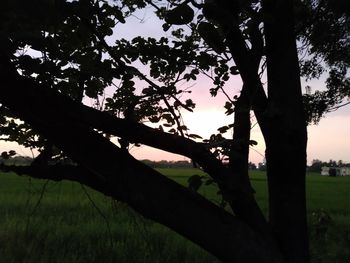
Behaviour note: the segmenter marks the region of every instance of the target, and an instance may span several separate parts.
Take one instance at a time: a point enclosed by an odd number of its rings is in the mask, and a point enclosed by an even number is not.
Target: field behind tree
[[[143,218],[123,204],[113,200],[76,183],[68,182],[56,182],[32,179],[11,174],[0,174],[0,257],[2,262],[112,262],[136,263],[141,262],[218,262],[215,258],[188,241],[164,227]],[[315,174],[308,174],[307,179],[307,189],[310,229],[312,262],[350,262],[350,177],[325,177]],[[219,205],[224,205],[215,185],[206,185],[207,179],[206,175],[197,169],[160,169],[158,170],[181,184],[188,185],[188,178],[195,174],[201,177],[203,184],[199,191],[210,200]],[[251,175],[252,185],[256,192],[256,198],[265,213],[267,213],[267,197],[266,178],[264,172],[254,171]]]

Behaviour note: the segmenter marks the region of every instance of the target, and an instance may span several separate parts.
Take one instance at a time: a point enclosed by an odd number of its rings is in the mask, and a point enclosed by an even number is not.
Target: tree
[[[190,1],[125,0],[120,2],[87,0],[73,1],[50,1],[36,0],[29,3],[18,1],[5,1],[0,12],[0,72],[1,133],[11,140],[40,149],[40,154],[30,167],[1,166],[5,169],[41,178],[78,181],[127,204],[146,217],[165,225],[201,246],[224,262],[309,262],[305,199],[306,133],[307,118],[305,114],[301,89],[296,37],[309,40],[308,47],[316,47],[314,53],[328,55],[328,51],[309,35],[295,30],[304,25],[312,34],[315,30],[308,22],[306,14],[294,25],[293,0],[233,1],[224,0]],[[175,183],[132,157],[128,152],[129,144],[143,144],[188,157],[210,175],[219,187],[232,212],[228,212],[205,199],[197,193]],[[214,97],[220,90],[227,94],[226,115],[234,114],[234,122],[218,129],[220,133],[212,135],[210,139],[199,143],[200,135],[190,134],[181,120],[181,110],[193,111],[194,103],[191,99],[180,100],[188,91],[178,89],[178,82],[195,80],[200,73],[208,75],[213,81],[214,86],[210,91]],[[257,142],[250,140],[250,114],[253,110],[265,139],[269,201],[269,220],[265,218],[255,201],[248,174],[248,159],[249,147]],[[170,32],[174,40],[137,37],[130,41],[119,39],[112,45],[107,40],[114,29],[136,10],[151,5],[159,19],[164,20],[163,29]],[[318,7],[331,14],[336,12],[321,1],[298,1],[299,7],[308,14],[314,14]],[[240,75],[243,83],[240,95],[233,97],[226,93],[225,82],[234,75]],[[70,157],[77,165],[48,165],[51,158]],[[116,86],[113,96],[104,98],[104,89],[109,86]],[[141,124],[145,119],[160,125],[158,130]],[[267,95],[260,77],[267,68]],[[84,105],[84,97],[95,99],[95,108]],[[120,148],[109,141],[109,135],[118,136]],[[232,138],[227,139],[221,135],[230,129],[234,130]],[[137,91],[135,79],[141,80],[145,88]],[[147,69],[134,67],[136,62],[146,65]],[[303,63],[311,75],[315,70]],[[27,49],[35,51],[34,55],[26,54]],[[14,119],[19,118],[25,122],[19,122]]]
[[[261,161],[258,165],[258,169],[261,171],[266,171],[266,164],[262,162]]]
[[[256,170],[257,168],[255,163],[249,162],[248,165],[249,169],[252,170]]]
[[[336,3],[331,1],[301,1],[297,5],[297,18],[298,22],[296,27],[299,34],[298,38],[304,46],[303,51],[305,57],[300,59],[301,69],[301,75],[308,80],[323,76],[325,79],[326,89],[322,91],[308,92],[304,96],[304,100],[308,117],[308,121],[317,123],[327,112],[331,112],[350,103],[345,99],[349,98],[350,82],[348,71],[350,63],[349,53],[350,49],[349,4],[345,1],[337,1]],[[311,91],[311,87],[306,88]]]
[[[309,169],[310,172],[316,172],[320,173],[322,169],[322,167],[327,165],[327,163],[321,161],[321,160],[316,159],[314,160],[313,160],[311,165]]]

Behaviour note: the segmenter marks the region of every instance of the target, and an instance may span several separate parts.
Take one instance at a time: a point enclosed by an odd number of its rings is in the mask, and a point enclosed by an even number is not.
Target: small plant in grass
[[[312,213],[312,228],[314,232],[315,237],[318,239],[322,239],[326,241],[327,239],[327,235],[329,228],[332,224],[333,222],[332,218],[329,213],[322,209],[319,209]]]

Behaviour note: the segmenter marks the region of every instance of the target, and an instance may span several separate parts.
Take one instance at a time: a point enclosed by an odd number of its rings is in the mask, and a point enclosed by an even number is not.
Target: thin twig
[[[350,100],[349,102],[344,103],[340,105],[334,107],[327,110],[327,112],[332,112],[338,110],[340,108],[350,104]]]
[[[34,207],[30,213],[29,212],[27,219],[26,228],[25,232],[27,236],[28,233],[29,225],[30,225],[30,221],[31,217],[32,217],[39,206],[43,198],[44,194],[46,190],[46,188],[49,182],[49,180],[46,180],[46,181],[43,186],[41,190],[39,198],[36,203]]]
[[[112,234],[109,222],[106,216],[96,204],[91,197],[84,186],[81,184],[80,184],[82,189],[91,203],[92,205],[96,210],[99,214],[104,220],[106,223],[107,229],[109,234],[111,246],[112,248],[114,245],[114,243]]]

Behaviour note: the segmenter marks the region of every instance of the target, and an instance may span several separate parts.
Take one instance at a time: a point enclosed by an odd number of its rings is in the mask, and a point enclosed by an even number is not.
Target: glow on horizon
[[[311,164],[312,160],[317,159],[327,162],[331,159],[336,161],[341,160],[346,163],[350,163],[350,118],[348,114],[349,109],[339,109],[339,112],[328,114],[327,117],[323,118],[318,125],[312,125],[308,126],[308,137],[307,158],[308,164]],[[216,132],[217,124],[224,123],[223,113],[218,110],[208,111],[210,110],[195,114],[191,117],[187,118],[188,121],[187,126],[191,128],[191,132],[207,137]],[[144,146],[131,151],[131,153],[138,159],[167,160],[182,160],[187,159],[182,156],[161,151],[148,147]],[[250,161],[257,163],[264,161],[265,144],[259,129],[257,126],[252,130],[251,139],[258,142],[257,146],[251,147],[250,154]]]
[[[334,160],[341,160],[346,163],[350,162],[350,107],[341,109],[328,115],[320,121],[319,125],[312,125],[308,127],[308,145],[307,152],[309,165],[313,159],[318,159],[323,161]],[[200,135],[204,138],[208,138],[212,133],[216,133],[216,129],[221,126],[227,124],[227,121],[232,122],[229,116],[225,116],[220,107],[216,108],[207,108],[194,113],[184,114],[184,119],[186,124],[190,130],[190,133],[196,133]],[[188,158],[181,156],[166,152],[145,146],[133,147],[130,152],[138,159],[163,160],[185,160]],[[251,139],[256,140],[259,145],[252,147],[250,153],[250,160],[256,164],[263,161],[264,157],[265,145],[258,127],[252,128]],[[0,141],[0,151],[14,150],[20,155],[32,157],[32,152],[28,149],[15,143]]]

